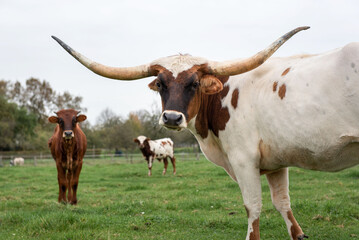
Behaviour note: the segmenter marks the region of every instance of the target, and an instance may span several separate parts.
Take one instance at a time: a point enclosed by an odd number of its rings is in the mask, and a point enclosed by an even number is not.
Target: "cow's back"
[[[160,155],[161,153],[164,157],[165,156],[173,157],[173,141],[169,138],[162,138],[164,139],[159,139],[150,141],[150,146],[152,151],[156,153],[156,155]]]
[[[359,136],[359,78],[359,43],[351,43],[342,48],[323,54],[309,56],[305,55],[286,58],[276,58],[270,59],[260,67],[250,72],[230,78],[227,84],[230,90],[223,102],[224,106],[228,107],[230,117],[225,130],[221,133],[225,147],[230,147],[230,143],[226,144],[226,139],[236,139],[249,142],[257,147],[260,141],[270,147],[272,157],[277,158],[277,164],[285,166],[288,162],[292,165],[297,165],[289,159],[303,159],[309,162],[327,161],[320,159],[321,155],[328,154],[334,155],[340,153],[333,150],[343,148],[351,142],[358,142]],[[239,89],[238,106],[234,107],[232,103],[232,96],[235,89]],[[306,167],[306,162],[299,167]],[[320,158],[312,159],[313,155]],[[331,170],[329,165],[327,169],[322,170]],[[238,139],[238,135],[244,139]],[[275,160],[270,158],[270,162]],[[337,162],[332,164],[337,166]],[[314,170],[316,167],[310,166]]]

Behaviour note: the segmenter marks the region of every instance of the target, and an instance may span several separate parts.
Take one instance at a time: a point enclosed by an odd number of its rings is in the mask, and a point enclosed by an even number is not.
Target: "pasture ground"
[[[177,176],[171,175],[172,167],[169,163],[167,176],[161,176],[163,164],[156,161],[153,168],[153,176],[148,178],[146,163],[114,163],[99,160],[95,161],[85,159],[78,190],[78,205],[74,206],[57,203],[58,190],[56,169],[54,163],[49,161],[48,165],[0,168],[0,239],[62,239],[66,240],[85,239],[201,239],[244,239],[247,228],[247,220],[239,188],[222,169],[204,159],[183,161],[179,157],[177,165]],[[359,166],[336,173],[322,173],[294,168],[290,168],[290,189],[293,212],[304,231],[311,239],[342,240],[359,239]],[[264,176],[262,175],[263,205],[260,223],[261,239],[289,239],[284,222],[279,213],[272,206],[269,189]]]

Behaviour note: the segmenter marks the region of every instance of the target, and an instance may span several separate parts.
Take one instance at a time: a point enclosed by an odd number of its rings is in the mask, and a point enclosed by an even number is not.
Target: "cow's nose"
[[[71,131],[64,131],[65,138],[70,139],[68,138],[72,138],[73,132]]]
[[[183,119],[182,114],[174,113],[172,112],[168,113],[164,112],[162,118],[163,121],[165,125],[174,126],[178,126],[182,123]]]

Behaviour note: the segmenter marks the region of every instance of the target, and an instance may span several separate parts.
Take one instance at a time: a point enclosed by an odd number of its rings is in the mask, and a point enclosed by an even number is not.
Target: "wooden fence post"
[[[2,155],[1,157],[0,155],[0,167],[3,167]]]
[[[37,166],[37,159],[35,155],[34,158],[34,166]]]

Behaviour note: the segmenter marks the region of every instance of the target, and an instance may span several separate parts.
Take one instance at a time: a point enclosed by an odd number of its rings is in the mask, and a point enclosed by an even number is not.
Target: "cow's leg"
[[[174,156],[171,158],[170,157],[173,168],[173,173],[175,176],[176,172],[176,165],[175,160],[176,160]]]
[[[246,155],[239,152],[229,155],[229,161],[241,190],[244,206],[246,210],[248,218],[248,226],[246,240],[260,240],[259,219],[262,207],[261,190],[260,172],[257,166],[257,158],[251,157],[251,158]]]
[[[66,192],[67,188],[66,175],[66,169],[61,166],[61,160],[57,160],[56,162],[60,162],[56,164],[57,168],[58,176],[59,194],[58,198],[58,202],[66,202]]]
[[[150,156],[148,158],[148,167],[149,171],[148,172],[148,176],[151,176],[152,175],[151,170],[152,168],[153,158],[154,157]]]
[[[163,160],[164,164],[163,175],[165,175],[167,170],[168,162],[168,160],[166,156]]]
[[[284,168],[272,173],[266,174],[270,189],[271,193],[272,202],[276,209],[280,212],[286,223],[289,235],[290,235],[292,240],[301,240],[308,237],[305,235],[294,217],[290,206],[289,187],[288,172],[288,168]]]
[[[72,192],[71,182],[73,177],[73,173],[72,169],[70,169],[72,170],[68,169],[66,177],[67,179],[67,186],[68,190],[67,199],[68,202],[71,202],[73,193]]]
[[[73,198],[68,200],[70,200],[70,204],[75,205],[77,204],[77,191],[79,179],[80,174],[82,167],[82,160],[77,166],[77,167],[73,169],[74,174],[73,177],[71,184],[72,192],[73,192],[72,197]]]
[[[67,154],[67,176],[66,174],[67,182],[68,194],[67,198],[68,202],[71,202],[72,196],[73,195],[72,190],[71,184],[73,177],[74,173],[72,167],[73,169],[73,160],[72,153],[70,150]]]

